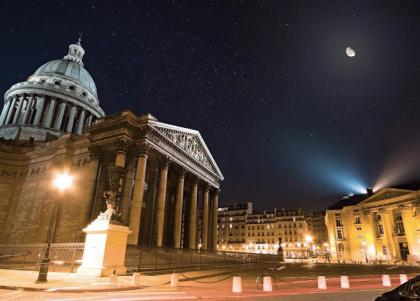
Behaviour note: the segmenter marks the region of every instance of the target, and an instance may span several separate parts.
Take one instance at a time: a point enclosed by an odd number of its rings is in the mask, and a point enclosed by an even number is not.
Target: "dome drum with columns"
[[[95,84],[91,76],[84,67],[82,59],[85,52],[80,43],[80,38],[78,43],[69,45],[69,52],[63,59],[50,61],[40,67],[29,77],[27,81],[15,84],[5,93],[4,99],[5,103],[0,116],[0,139],[13,140],[27,140],[31,139],[43,141],[50,135],[58,137],[66,133],[82,134],[85,127],[89,126],[98,118],[105,116],[104,112],[100,107]]]

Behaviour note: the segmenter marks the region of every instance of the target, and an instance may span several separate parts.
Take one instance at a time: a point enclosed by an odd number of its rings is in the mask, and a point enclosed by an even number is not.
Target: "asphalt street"
[[[115,292],[87,293],[77,293],[37,292],[13,290],[0,290],[0,300],[59,300],[74,301],[87,300],[100,301],[104,300],[127,301],[156,300],[193,300],[197,299],[218,300],[283,300],[287,301],[314,300],[367,300],[371,301],[383,292],[391,289],[382,288],[381,275],[385,273],[391,275],[393,287],[399,285],[399,273],[405,273],[412,277],[420,273],[420,268],[414,267],[341,265],[329,264],[267,264],[263,265],[229,266],[203,270],[182,271],[179,288],[170,288],[168,284],[157,287],[145,287],[136,290]],[[269,273],[273,278],[273,292],[262,292],[261,285],[256,282],[257,277]],[[239,274],[242,278],[243,293],[234,295],[231,291],[233,274]],[[326,275],[328,290],[318,290],[317,285],[317,275]],[[350,282],[350,289],[340,289],[340,278],[343,274],[348,275]],[[169,275],[159,275],[164,278],[169,280]]]

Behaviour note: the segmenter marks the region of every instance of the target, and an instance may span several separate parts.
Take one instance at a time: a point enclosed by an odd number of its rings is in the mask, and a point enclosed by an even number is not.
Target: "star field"
[[[323,209],[351,189],[336,184],[335,177],[349,177],[368,186],[372,185],[390,168],[404,168],[418,165],[416,155],[410,156],[410,162],[397,163],[406,149],[420,150],[417,136],[420,131],[419,111],[420,55],[420,5],[412,1],[282,1],[80,1],[33,1],[1,2],[0,7],[3,16],[0,22],[2,70],[0,74],[0,90],[5,91],[14,83],[25,79],[46,61],[63,57],[69,44],[76,41],[81,31],[82,45],[86,51],[84,63],[96,83],[101,106],[108,115],[128,108],[139,114],[150,112],[161,121],[199,130],[225,177],[222,187],[222,204],[252,200],[257,208],[284,207],[288,208]],[[409,168],[396,182],[420,179],[420,173]],[[346,57],[345,50],[349,45],[358,54],[352,58]]]

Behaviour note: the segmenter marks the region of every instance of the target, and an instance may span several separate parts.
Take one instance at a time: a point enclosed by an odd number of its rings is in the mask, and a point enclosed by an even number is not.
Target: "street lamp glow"
[[[313,241],[313,237],[311,235],[307,235],[305,236],[305,240],[307,243],[311,243]]]
[[[62,174],[57,175],[53,182],[54,186],[61,191],[65,191],[67,189],[71,187],[73,181],[73,177],[68,174],[67,172],[60,173]]]
[[[374,254],[375,256],[375,249],[374,245],[370,245],[368,248],[368,250],[369,254],[373,256]]]

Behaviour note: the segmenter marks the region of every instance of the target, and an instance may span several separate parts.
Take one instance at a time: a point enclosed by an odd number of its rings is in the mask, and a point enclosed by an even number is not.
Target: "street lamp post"
[[[60,201],[54,203],[53,215],[53,219],[46,248],[40,263],[40,266],[38,276],[36,283],[43,283],[47,282],[47,277],[49,266],[49,260],[50,262],[49,256],[52,244],[54,240],[60,204]],[[72,177],[67,173],[63,173],[58,175],[57,175],[53,182],[54,187],[62,194],[71,186],[72,182]]]

